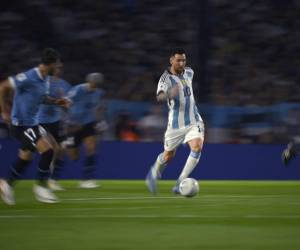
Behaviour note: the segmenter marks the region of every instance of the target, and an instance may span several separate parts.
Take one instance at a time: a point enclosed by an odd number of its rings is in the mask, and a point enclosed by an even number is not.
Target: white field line
[[[78,212],[87,212],[91,211],[108,210],[134,210],[153,209],[161,209],[161,206],[143,206],[125,207],[117,207],[113,206],[115,207],[106,207],[88,208],[81,208],[83,207],[77,208],[63,208],[61,207],[55,208],[55,212],[73,211]],[[44,211],[38,208],[36,209],[19,209],[11,211],[12,214],[13,213],[34,212],[37,212]],[[186,208],[186,206],[172,206],[174,209],[174,207],[179,208]],[[9,212],[11,212],[10,211],[6,211]]]
[[[70,198],[62,199],[62,201],[81,201],[98,200],[145,200],[162,199],[181,199],[184,197],[176,196],[169,197],[149,196],[134,196],[130,197],[130,196],[128,197],[98,197],[80,198]]]
[[[99,200],[147,200],[168,199],[182,199],[185,197],[179,196],[130,196],[124,197],[94,197],[74,198],[66,198],[61,200],[64,201],[80,201]],[[282,198],[286,196],[284,195],[203,195],[199,194],[198,197],[201,198],[201,197],[207,199],[214,199],[218,198],[225,199],[231,198],[236,199],[236,198],[241,199],[256,198],[254,199],[277,198]],[[299,197],[300,199],[300,194]]]

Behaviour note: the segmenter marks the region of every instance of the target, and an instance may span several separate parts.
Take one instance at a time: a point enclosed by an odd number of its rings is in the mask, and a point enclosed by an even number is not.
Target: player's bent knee
[[[190,142],[189,145],[191,150],[195,152],[201,152],[203,147],[203,142],[200,138],[199,140],[195,140]]]
[[[53,152],[53,145],[48,141],[46,137],[42,137],[38,140],[37,144],[37,148],[38,150],[41,154],[49,150],[52,150]]]
[[[27,161],[31,161],[32,159],[32,153],[31,151],[23,150],[19,150],[19,151],[18,155],[20,159]]]

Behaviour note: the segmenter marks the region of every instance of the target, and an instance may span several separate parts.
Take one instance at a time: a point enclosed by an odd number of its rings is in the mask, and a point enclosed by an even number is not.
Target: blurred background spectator
[[[201,113],[206,124],[206,142],[217,143],[282,143],[288,140],[289,129],[283,129],[291,118],[290,109],[299,110],[300,88],[300,20],[298,16],[300,12],[300,2],[296,0],[243,0],[239,1],[221,0],[190,0],[186,1],[130,0],[99,1],[91,0],[25,0],[27,1],[1,1],[0,16],[0,79],[34,66],[38,61],[41,49],[45,47],[55,47],[61,52],[65,66],[65,77],[69,82],[80,83],[87,73],[98,71],[104,73],[106,81],[106,95],[108,99],[107,117],[109,129],[104,132],[104,139],[161,141],[166,123],[166,108],[155,104],[155,95],[158,79],[168,64],[168,49],[177,46],[185,47],[188,54],[188,64],[195,70],[194,89]],[[292,116],[299,121],[299,112],[292,112]],[[126,127],[127,133],[123,131]]]
[[[149,112],[142,117],[139,121],[138,123],[138,127],[141,133],[143,140],[148,141],[161,141],[164,135],[164,131],[166,130],[167,122],[167,117],[164,111],[164,108],[160,105],[155,104],[150,108]]]
[[[135,142],[140,140],[140,134],[138,130],[137,129],[136,123],[132,118],[130,113],[126,112],[121,112],[123,113],[118,114],[116,121],[115,130],[115,138],[119,140]]]

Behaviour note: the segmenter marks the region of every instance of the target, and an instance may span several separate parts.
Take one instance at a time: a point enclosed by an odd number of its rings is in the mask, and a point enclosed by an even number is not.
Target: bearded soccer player
[[[0,84],[0,94],[1,116],[6,122],[10,123],[12,135],[20,142],[20,147],[17,160],[11,168],[7,179],[0,180],[0,193],[3,201],[9,205],[15,205],[14,189],[14,185],[16,181],[22,174],[31,161],[33,152],[38,151],[41,156],[38,166],[38,181],[33,190],[37,200],[46,203],[56,203],[59,199],[47,188],[47,183],[50,173],[50,166],[54,153],[52,144],[49,141],[43,127],[39,125],[38,116],[39,109],[42,103],[65,106],[68,106],[69,100],[61,98],[59,99],[52,98],[47,95],[47,84],[49,76],[53,75],[55,69],[60,61],[60,55],[55,49],[47,48],[42,52],[41,62],[38,66],[27,71],[8,78],[8,80]],[[11,96],[13,97],[12,101],[8,99],[9,93],[13,93]]]
[[[181,173],[172,191],[177,195],[179,192],[179,185],[181,181],[189,176],[198,163],[200,158],[204,139],[204,125],[201,117],[198,111],[194,98],[192,84],[194,73],[192,69],[186,66],[186,54],[183,48],[176,48],[171,52],[170,59],[170,68],[165,71],[160,78],[157,89],[157,100],[160,102],[166,101],[169,107],[168,124],[164,140],[164,150],[157,158],[147,175],[146,180],[146,185],[151,193],[157,193],[157,181],[161,176],[163,171],[172,158],[175,156],[176,150],[182,143],[188,144],[191,150]]]

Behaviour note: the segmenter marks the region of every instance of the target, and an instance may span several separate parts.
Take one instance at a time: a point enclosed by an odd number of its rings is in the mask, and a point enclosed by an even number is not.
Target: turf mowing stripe
[[[219,215],[215,216],[211,215],[176,215],[172,216],[168,215],[169,216],[161,215],[68,215],[64,216],[60,215],[0,215],[0,219],[28,219],[39,218],[37,219],[44,218],[64,218],[68,219],[93,218],[117,218],[124,219],[128,218],[139,219],[155,218],[174,219],[186,218],[197,219],[197,218],[202,219],[213,219],[217,218],[224,219],[300,219],[300,215],[289,215],[275,216],[255,215],[235,216]]]

